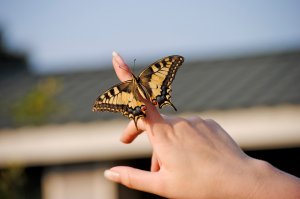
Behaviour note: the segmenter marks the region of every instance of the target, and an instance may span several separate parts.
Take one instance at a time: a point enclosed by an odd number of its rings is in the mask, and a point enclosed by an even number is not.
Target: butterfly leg
[[[139,118],[138,117],[134,117],[136,118],[133,118],[137,131],[139,130],[137,124],[137,122]]]

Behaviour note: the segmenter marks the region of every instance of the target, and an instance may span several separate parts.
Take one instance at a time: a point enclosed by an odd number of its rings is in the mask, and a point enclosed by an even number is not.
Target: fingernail
[[[115,182],[119,181],[120,175],[120,174],[114,171],[110,170],[105,170],[104,173],[104,177],[106,177],[108,179],[112,181],[117,181]]]
[[[112,54],[113,57],[117,56],[119,54],[117,52],[113,51]]]

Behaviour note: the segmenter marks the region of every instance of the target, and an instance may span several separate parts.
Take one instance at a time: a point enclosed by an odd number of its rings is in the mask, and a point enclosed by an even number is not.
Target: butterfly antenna
[[[129,67],[124,67],[120,65],[119,64],[119,68],[120,68],[128,72],[128,73],[132,74],[132,72],[127,68]]]
[[[119,68],[121,68],[122,70],[124,70],[131,74],[134,75],[134,73],[128,67],[124,67],[124,66],[119,65]],[[135,67],[135,61],[136,61],[136,59],[134,59],[134,67]],[[134,69],[134,68],[133,69]],[[134,70],[133,71],[134,71]]]
[[[122,70],[128,71],[128,69],[127,68],[120,65],[119,64],[119,68],[124,69]]]
[[[133,71],[134,73],[135,68],[136,60],[135,58],[134,61]]]

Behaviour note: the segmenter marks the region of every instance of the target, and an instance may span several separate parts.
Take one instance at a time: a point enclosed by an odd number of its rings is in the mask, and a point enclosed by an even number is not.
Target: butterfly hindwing
[[[145,113],[142,111],[145,106],[146,105],[135,97],[138,95],[134,94],[138,91],[136,89],[133,85],[132,80],[127,80],[129,81],[123,82],[112,87],[106,91],[96,99],[96,100],[93,107],[93,111],[100,111],[119,112],[123,114],[125,116],[135,121],[135,125],[139,118],[145,117]]]
[[[158,104],[159,108],[163,107],[165,105],[170,105],[176,110],[175,106],[170,102],[171,94],[170,96],[171,90],[171,84],[175,77],[177,71],[184,61],[184,57],[177,55],[172,55],[174,56],[169,56],[161,59],[152,64],[143,71],[139,76],[139,81],[141,85],[145,88],[153,104]]]

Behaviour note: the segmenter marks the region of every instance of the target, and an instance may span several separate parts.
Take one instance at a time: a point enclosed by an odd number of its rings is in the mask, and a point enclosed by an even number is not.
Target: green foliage
[[[23,168],[19,167],[12,167],[4,170],[0,170],[0,198],[3,199],[19,199],[24,198],[23,196],[25,189],[24,191],[25,182],[26,184],[26,179]]]
[[[43,80],[25,96],[14,104],[12,112],[12,116],[16,125],[40,125],[46,122],[49,117],[55,113],[58,109],[57,103],[55,99],[55,96],[59,90],[60,85],[57,79],[51,78]]]

